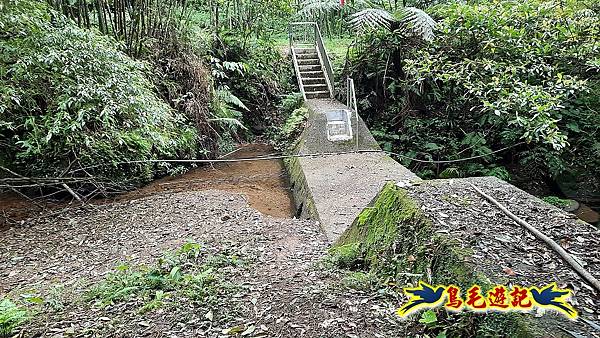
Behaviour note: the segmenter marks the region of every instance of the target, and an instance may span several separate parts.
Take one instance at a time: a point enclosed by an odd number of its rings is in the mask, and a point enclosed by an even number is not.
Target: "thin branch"
[[[74,192],[67,184],[63,183],[61,185],[79,202],[83,203],[82,199],[79,196],[79,195]]]

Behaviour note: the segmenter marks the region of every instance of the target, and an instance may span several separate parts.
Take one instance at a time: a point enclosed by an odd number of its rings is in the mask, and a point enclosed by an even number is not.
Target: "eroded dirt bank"
[[[217,163],[213,165],[208,165],[190,170],[182,175],[166,177],[155,181],[141,188],[117,197],[116,201],[132,200],[151,195],[187,191],[198,191],[211,189],[243,194],[247,196],[249,205],[264,214],[276,217],[293,217],[295,213],[288,181],[282,160],[269,160],[267,161],[251,161],[224,163]],[[274,152],[273,147],[267,144],[249,144],[241,146],[237,151],[226,157],[230,159],[249,158],[269,155]]]

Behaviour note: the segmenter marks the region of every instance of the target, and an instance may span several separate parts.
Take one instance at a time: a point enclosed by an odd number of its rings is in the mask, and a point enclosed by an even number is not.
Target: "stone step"
[[[325,84],[304,84],[303,87],[305,92],[317,92],[328,91],[328,86]]]
[[[321,84],[326,85],[326,81],[324,77],[319,77],[317,78],[303,78],[302,81],[304,85],[310,85]]]
[[[304,65],[320,65],[320,60],[318,59],[300,59],[299,58],[298,63],[299,66]]]
[[[317,53],[307,53],[305,54],[297,54],[297,58],[298,60],[309,59],[319,59]]]
[[[300,72],[318,71],[322,71],[321,65],[319,64],[317,65],[300,65],[299,68]]]
[[[324,76],[324,74],[322,70],[317,70],[319,71],[300,71],[300,75],[303,81],[305,80],[303,79],[319,78],[323,78]]]
[[[317,91],[315,92],[305,92],[305,94],[307,99],[324,98],[330,98],[329,91]]]
[[[294,48],[294,52],[299,55],[302,54],[317,54],[317,52],[315,48]]]

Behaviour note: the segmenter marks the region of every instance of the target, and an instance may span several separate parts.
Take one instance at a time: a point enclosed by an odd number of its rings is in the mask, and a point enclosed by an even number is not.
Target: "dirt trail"
[[[80,337],[223,337],[226,330],[236,326],[252,331],[244,337],[364,337],[405,335],[406,326],[393,313],[400,301],[389,304],[389,299],[365,292],[351,291],[341,286],[346,272],[321,266],[330,243],[314,221],[292,219],[294,209],[282,161],[258,161],[254,162],[225,163],[193,169],[182,175],[160,179],[138,190],[82,207],[74,206],[58,215],[25,219],[22,224],[0,230],[0,297],[8,297],[31,309],[35,315],[20,331],[20,337]],[[136,298],[104,307],[86,299],[86,294],[120,264],[152,266],[164,253],[178,249],[190,239],[213,253],[232,253],[249,264],[241,266],[227,266],[218,272],[231,286],[220,291],[216,304],[203,305],[172,294],[159,309],[145,313],[138,312],[141,300]],[[268,145],[253,144],[243,147],[229,157],[242,158],[269,154],[274,150]],[[9,206],[19,206],[24,217],[31,206],[14,197]],[[41,304],[30,304],[22,298],[22,294],[34,294],[45,301]],[[207,318],[207,312],[214,314],[214,318]]]

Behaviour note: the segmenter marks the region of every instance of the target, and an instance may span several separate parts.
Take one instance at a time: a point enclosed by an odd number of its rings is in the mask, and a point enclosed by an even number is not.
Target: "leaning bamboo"
[[[514,221],[528,230],[536,237],[541,240],[554,251],[566,262],[586,281],[598,291],[600,292],[600,282],[586,270],[564,249],[552,239],[525,221],[512,213],[495,199],[485,193],[473,184],[469,182],[469,185],[475,189],[475,191],[485,198],[497,207]]]

